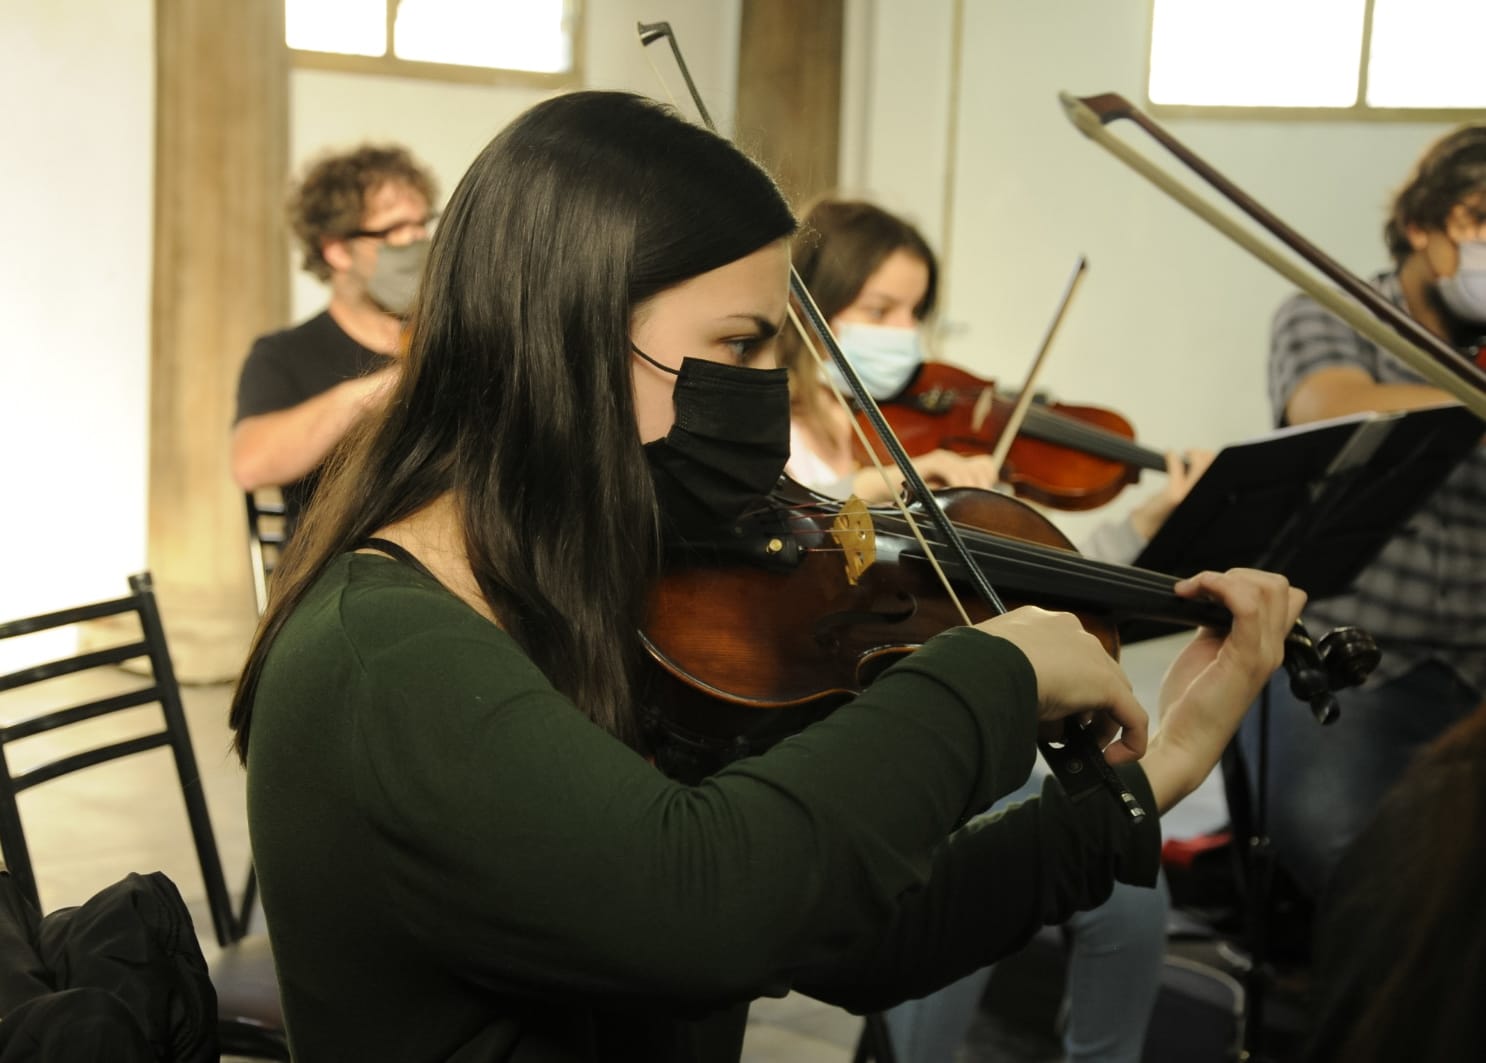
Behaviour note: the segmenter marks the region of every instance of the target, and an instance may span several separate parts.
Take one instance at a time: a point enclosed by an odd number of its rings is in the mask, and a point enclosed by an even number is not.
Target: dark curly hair
[[[1474,199],[1486,200],[1486,124],[1473,124],[1456,129],[1433,144],[1419,161],[1411,177],[1397,194],[1384,230],[1385,240],[1395,263],[1401,264],[1413,251],[1406,232],[1410,227],[1442,231],[1455,205]],[[1474,205],[1486,209],[1485,202]]]
[[[302,268],[322,280],[328,280],[333,271],[323,255],[322,241],[342,237],[361,228],[367,197],[389,181],[408,185],[432,204],[438,191],[432,175],[402,146],[365,144],[349,152],[332,152],[321,155],[308,165],[302,179],[292,188],[287,205],[289,223],[302,248]]]

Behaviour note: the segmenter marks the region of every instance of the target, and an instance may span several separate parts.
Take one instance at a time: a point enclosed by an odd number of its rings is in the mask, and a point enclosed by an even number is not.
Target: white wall
[[[0,0],[0,144],[6,145],[6,164],[0,167],[0,202],[6,203],[0,269],[4,338],[0,345],[0,543],[0,620],[127,592],[125,575],[144,568],[154,103],[153,4],[148,0]]]
[[[1148,5],[1074,0],[966,1],[946,318],[945,357],[1014,386],[1023,376],[1075,256],[1087,252],[1091,268],[1049,359],[1043,383],[1066,401],[1115,407],[1133,422],[1140,440],[1158,448],[1221,445],[1268,430],[1264,377],[1269,317],[1289,284],[1187,213],[1066,122],[1056,97],[1060,89],[1084,96],[1113,91],[1143,107]],[[1430,123],[1192,120],[1163,121],[1171,132],[1351,269],[1371,273],[1388,263],[1380,232],[1388,197],[1424,146],[1447,127]],[[851,0],[850,64],[867,66],[868,103],[848,131],[842,165],[847,184],[918,220],[935,246],[944,246],[940,220],[944,187],[952,0]],[[1151,487],[1141,485],[1095,517],[1058,518],[1076,537],[1095,519],[1120,512]],[[1150,141],[1125,122],[1118,134],[1143,148]]]
[[[322,150],[346,148],[365,140],[399,142],[409,147],[436,175],[442,196],[446,198],[476,155],[506,123],[549,94],[535,89],[468,85],[297,69],[291,76],[291,157],[296,171]],[[667,97],[646,59],[653,60],[686,115],[694,114],[667,45],[659,42],[642,51],[635,32],[636,22],[670,21],[709,112],[721,124],[731,125],[737,68],[738,0],[717,0],[704,4],[674,0],[587,0],[583,47],[585,85],[592,88],[629,90],[663,99]],[[298,321],[319,311],[327,299],[325,288],[311,276],[298,271],[296,259],[292,296],[293,317]]]

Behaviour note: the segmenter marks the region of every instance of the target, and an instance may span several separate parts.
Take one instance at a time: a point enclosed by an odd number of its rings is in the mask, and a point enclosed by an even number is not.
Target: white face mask
[[[927,360],[920,328],[904,328],[856,323],[844,323],[836,333],[841,347],[869,393],[878,401],[893,398],[905,388],[918,368]],[[835,364],[829,361],[825,369],[833,382],[849,394],[849,387]]]
[[[1474,324],[1486,324],[1486,241],[1471,240],[1460,243],[1457,270],[1453,276],[1441,278],[1435,284],[1442,300],[1451,312],[1464,321]]]

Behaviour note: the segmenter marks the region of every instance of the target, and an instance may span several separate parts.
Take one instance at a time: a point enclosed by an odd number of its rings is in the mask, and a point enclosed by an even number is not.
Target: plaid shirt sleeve
[[[1285,424],[1285,409],[1299,384],[1308,376],[1321,369],[1345,366],[1362,369],[1375,379],[1381,379],[1380,351],[1377,346],[1354,331],[1340,319],[1307,295],[1297,293],[1280,306],[1273,319],[1269,365],[1269,394],[1276,425]]]
[[[1467,682],[1486,694],[1486,511],[1486,448],[1479,448],[1449,476],[1359,576],[1350,594],[1311,602],[1306,616],[1327,626],[1353,623],[1374,633],[1385,653],[1372,683],[1395,678],[1426,659],[1442,660]],[[1306,377],[1322,369],[1344,366],[1358,368],[1380,383],[1417,382],[1422,380],[1413,370],[1360,335],[1308,296],[1295,294],[1282,305],[1274,316],[1269,364],[1269,394],[1277,424],[1284,424],[1284,408]],[[1405,300],[1395,274],[1384,274],[1373,281],[1380,292],[1401,309]]]

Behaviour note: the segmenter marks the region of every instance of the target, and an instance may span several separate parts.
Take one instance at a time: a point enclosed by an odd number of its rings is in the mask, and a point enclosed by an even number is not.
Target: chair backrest
[[[272,501],[262,498],[250,491],[245,493],[245,504],[247,520],[249,560],[257,608],[260,615],[266,610],[269,581],[286,540],[286,509],[282,500]]]
[[[62,677],[145,657],[152,672],[147,686],[40,712],[15,723],[0,724],[0,849],[17,884],[42,911],[34,872],[17,804],[18,793],[81,769],[164,746],[171,749],[199,862],[217,940],[224,947],[244,934],[234,915],[179,692],[149,573],[129,577],[131,592],[127,597],[0,623],[0,641],[123,614],[136,614],[142,635],[139,640],[58,659],[0,675],[0,693]],[[6,750],[10,742],[152,703],[160,705],[164,727],[145,735],[86,748],[14,776]]]

